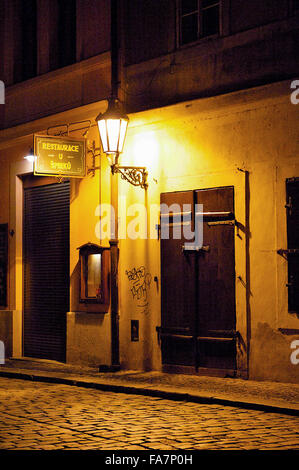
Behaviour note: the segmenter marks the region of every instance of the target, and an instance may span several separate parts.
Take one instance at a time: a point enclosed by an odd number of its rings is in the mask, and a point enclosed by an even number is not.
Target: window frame
[[[176,36],[176,40],[177,48],[182,48],[191,46],[200,42],[218,38],[223,35],[223,0],[215,0],[215,4],[219,4],[219,32],[211,35],[203,36],[200,34],[203,29],[202,24],[202,16],[201,12],[203,11],[202,4],[203,0],[197,0],[197,10],[193,10],[195,12],[182,15],[181,8],[181,4],[182,0],[176,0],[176,19],[177,17],[176,26],[177,32]],[[197,12],[197,39],[183,44],[182,41],[182,17],[189,16],[194,13]],[[206,10],[212,7],[208,7],[203,9]]]

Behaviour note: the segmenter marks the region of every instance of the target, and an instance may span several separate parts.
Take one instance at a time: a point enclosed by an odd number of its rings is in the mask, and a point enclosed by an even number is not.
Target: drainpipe
[[[113,372],[120,370],[119,355],[119,302],[118,279],[119,244],[118,235],[118,173],[111,173],[111,205],[114,210],[114,223],[111,224],[111,238],[109,242],[110,246],[110,264],[111,268],[110,284],[111,300],[110,304],[111,316],[111,366],[100,366],[99,371]],[[118,0],[111,0],[111,81],[111,98],[118,98],[118,10]]]

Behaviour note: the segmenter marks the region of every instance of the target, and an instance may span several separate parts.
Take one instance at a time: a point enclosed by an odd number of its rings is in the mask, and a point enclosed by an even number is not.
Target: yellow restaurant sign
[[[34,153],[35,157],[34,170],[34,175],[53,176],[76,177],[82,177],[86,176],[85,151],[85,139],[74,139],[67,137],[60,138],[62,137],[43,135],[34,135]]]

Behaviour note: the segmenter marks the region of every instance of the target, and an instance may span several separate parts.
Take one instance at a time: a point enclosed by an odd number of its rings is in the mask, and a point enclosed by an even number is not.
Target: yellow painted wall
[[[109,189],[110,177],[105,160],[96,157],[95,166],[101,165],[103,169],[92,172],[87,172],[86,178],[71,181],[70,226],[70,311],[67,316],[67,362],[88,365],[110,364],[110,315],[109,308],[104,310],[91,307],[79,303],[79,254],[78,247],[89,242],[105,246],[109,246],[108,240],[99,240],[96,229],[99,222],[98,209],[99,204],[110,204],[110,193]],[[87,148],[91,149],[93,141],[98,141],[97,129],[92,128],[87,137]],[[91,168],[93,164],[92,153],[87,152],[87,167]]]
[[[208,188],[234,184],[236,201],[236,220],[245,225],[245,173],[238,169],[247,170],[249,181],[249,251],[247,255],[247,279],[246,274],[246,245],[245,234],[241,232],[241,238],[236,236],[236,283],[237,325],[245,344],[238,356],[239,369],[246,370],[246,353],[249,349],[249,378],[299,382],[299,367],[290,363],[291,341],[299,337],[282,334],[278,328],[299,329],[299,320],[295,314],[288,314],[286,281],[287,277],[287,262],[276,253],[277,249],[286,247],[285,182],[286,177],[299,176],[299,156],[296,132],[298,121],[298,108],[290,103],[289,82],[230,95],[186,103],[132,115],[124,153],[121,160],[123,164],[146,165],[149,171],[149,186],[146,197],[143,190],[133,188],[125,182],[121,182],[120,197],[127,196],[127,204],[147,201],[147,205],[159,204],[160,192]],[[161,322],[159,285],[152,280],[156,275],[160,281],[159,242],[155,240],[123,240],[120,246],[121,349],[123,365],[128,368],[150,368],[159,369],[161,365],[160,350],[155,329]],[[149,293],[149,306],[147,312],[142,312],[132,295],[126,271],[144,265],[152,277]],[[130,319],[140,319],[140,343],[130,343]],[[250,293],[246,303],[246,282]]]
[[[22,143],[15,143],[0,150],[0,175],[1,180],[0,191],[0,203],[1,223],[8,223],[9,234],[8,239],[8,305],[0,310],[1,322],[0,334],[6,348],[6,356],[20,357],[22,354],[22,336],[23,278],[22,249],[22,212],[23,202],[22,183],[19,176],[31,171],[33,166],[23,159],[30,148],[30,138],[25,138]]]
[[[141,215],[139,224],[149,223],[144,229],[145,239],[121,239],[119,267],[120,327],[120,355],[121,367],[129,369],[161,370],[161,356],[156,327],[161,325],[160,292],[160,244],[156,236],[155,225],[159,222],[157,210],[150,213],[152,207],[158,207],[161,192],[199,189],[230,185],[235,187],[235,217],[242,227],[246,225],[245,199],[249,197],[249,251],[244,230],[236,228],[235,246],[236,260],[236,295],[237,327],[243,340],[238,352],[238,366],[240,375],[246,377],[247,369],[247,356],[249,352],[249,378],[256,379],[299,382],[299,365],[290,364],[291,341],[299,336],[283,334],[279,329],[299,329],[299,319],[287,310],[287,262],[275,252],[286,245],[285,179],[299,174],[299,160],[297,128],[299,107],[290,103],[290,81],[280,83],[227,95],[184,103],[130,115],[130,123],[124,152],[121,156],[121,164],[146,166],[149,173],[147,191],[133,187],[119,177],[119,223],[124,230],[136,222],[137,211],[147,209],[147,215]],[[96,209],[99,203],[110,204],[110,170],[105,157],[101,157],[101,169],[81,180],[72,180],[70,216],[71,227],[70,246],[71,306],[67,318],[67,361],[88,365],[111,364],[110,312],[88,312],[78,301],[78,247],[88,241],[109,246],[108,239],[98,240],[96,229],[99,219]],[[19,168],[31,137],[27,140],[0,151],[1,164],[0,179],[1,223],[8,221],[14,225],[11,194],[12,168]],[[21,299],[21,257],[14,258],[22,234],[18,233],[19,241],[10,241],[10,310],[15,319],[13,330],[19,342],[13,349],[20,352]],[[133,296],[130,274],[134,268],[146,269],[148,283],[144,300]],[[131,342],[131,320],[140,320],[139,342]],[[94,126],[88,135],[89,146],[93,140],[99,145],[97,130]],[[88,167],[93,163],[88,153]],[[248,189],[244,182],[248,174]]]
[[[109,172],[101,172],[102,176],[100,185],[100,172],[96,170],[95,174],[89,173],[85,179],[71,179],[70,218],[70,310],[67,314],[67,362],[72,362],[88,365],[110,364],[110,318],[109,307],[100,313],[94,313],[79,302],[79,281],[78,270],[79,252],[76,248],[85,243],[90,242],[101,244],[101,240],[96,237],[95,227],[99,220],[95,213],[100,200],[110,202],[109,193],[103,191],[103,185],[107,187],[109,183]],[[31,134],[19,143],[13,139],[0,150],[0,223],[9,223],[9,231],[14,230],[14,235],[9,237],[9,270],[8,274],[9,300],[7,308],[0,309],[0,337],[5,343],[7,356],[22,357],[22,333],[23,285],[22,238],[23,190],[21,176],[32,173],[34,167],[24,159],[33,142],[33,135]],[[98,136],[92,127],[88,135],[88,147],[92,147],[92,142]],[[92,166],[92,154],[87,153],[87,168]],[[99,165],[98,157],[95,165]],[[104,179],[108,176],[108,183]]]

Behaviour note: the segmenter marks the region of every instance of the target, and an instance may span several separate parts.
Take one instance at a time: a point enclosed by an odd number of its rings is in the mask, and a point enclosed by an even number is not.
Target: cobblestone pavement
[[[299,449],[299,418],[280,414],[251,410],[168,400],[159,398],[108,392],[65,385],[23,381],[24,380],[0,378],[0,449],[49,450],[55,449],[108,450],[191,450],[199,449],[216,450],[257,450],[276,450]]]

